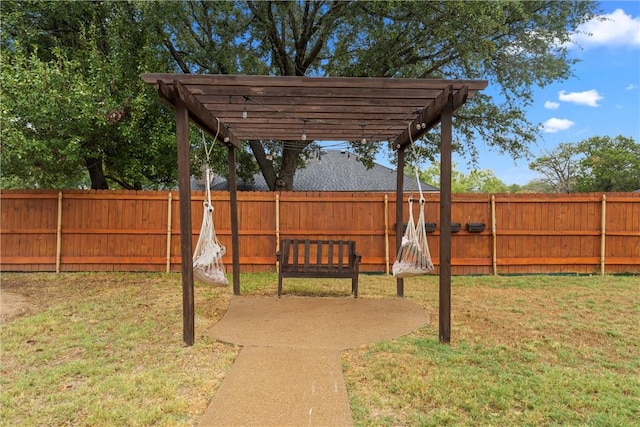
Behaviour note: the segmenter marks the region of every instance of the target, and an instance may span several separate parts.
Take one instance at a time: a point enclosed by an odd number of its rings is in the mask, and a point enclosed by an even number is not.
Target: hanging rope
[[[405,233],[402,239],[401,245],[392,268],[393,276],[400,278],[411,277],[424,274],[433,270],[434,266],[432,262],[427,242],[424,214],[425,199],[420,184],[418,169],[415,167],[417,185],[420,195],[420,207],[418,221],[414,224],[413,209],[413,198],[409,197],[409,217]]]
[[[216,235],[213,219],[214,208],[211,201],[211,195],[210,186],[211,180],[210,155],[213,148],[213,144],[208,148],[203,130],[201,131],[206,158],[205,171],[205,178],[206,196],[203,204],[204,208],[203,217],[200,233],[192,259],[193,263],[193,270],[194,278],[206,284],[217,286],[224,286],[228,285],[228,281],[225,275],[225,269],[221,259],[226,252],[226,248],[220,243]],[[218,129],[214,139],[214,143],[218,136],[220,128],[220,123],[218,120]]]
[[[216,118],[217,122],[217,131],[212,143],[210,146],[207,146],[206,138],[205,137],[204,132],[201,128],[201,134],[203,142],[204,149],[206,157],[206,166],[210,165],[210,156],[214,146],[215,142],[217,139],[219,135],[220,127],[220,123],[219,119]]]

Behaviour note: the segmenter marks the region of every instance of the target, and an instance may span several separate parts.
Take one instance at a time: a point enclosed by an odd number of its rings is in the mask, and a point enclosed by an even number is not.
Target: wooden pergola
[[[235,148],[241,148],[241,140],[316,141],[360,141],[389,143],[397,152],[396,251],[400,247],[402,235],[403,201],[403,184],[406,147],[441,122],[440,236],[439,295],[439,342],[450,342],[451,284],[451,173],[452,114],[478,91],[487,87],[486,80],[445,80],[382,78],[248,76],[171,74],[143,74],[142,79],[147,83],[155,85],[160,97],[175,108],[178,153],[183,302],[183,339],[188,346],[194,343],[194,289],[193,285],[189,129],[189,119],[228,148],[229,182],[231,217],[233,277],[233,291],[237,296],[240,292]],[[397,296],[404,297],[404,280],[397,278]]]

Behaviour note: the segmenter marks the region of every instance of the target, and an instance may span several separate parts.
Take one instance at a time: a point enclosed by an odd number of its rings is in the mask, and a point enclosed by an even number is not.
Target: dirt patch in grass
[[[180,287],[180,276],[175,274],[164,275],[150,274],[107,273],[79,273],[63,274],[41,273],[36,274],[24,273],[9,274],[5,273],[1,277],[0,296],[0,315],[2,321],[9,321],[22,316],[31,315],[63,301],[73,304],[79,301],[85,301],[88,295],[94,295],[97,283],[101,285],[102,292],[117,291],[118,285],[129,285],[133,283],[143,289],[147,285],[162,283]],[[211,292],[203,287],[204,295],[195,295],[196,303],[207,302],[197,306],[197,316],[204,317],[211,321],[217,321],[226,311],[229,301],[229,292],[221,290],[219,295],[226,295],[225,297],[208,300]],[[176,294],[181,304],[181,287]],[[139,307],[144,308],[145,303],[141,302]],[[150,293],[149,298],[157,298]],[[171,301],[170,305],[175,305],[176,301]]]
[[[5,322],[24,316],[31,315],[43,310],[55,302],[69,298],[65,291],[51,292],[49,285],[52,283],[58,283],[54,276],[49,280],[50,274],[39,275],[21,274],[10,274],[4,273],[0,278],[0,321]]]
[[[7,321],[26,314],[31,311],[31,306],[27,298],[19,294],[5,291],[0,288],[0,322]]]

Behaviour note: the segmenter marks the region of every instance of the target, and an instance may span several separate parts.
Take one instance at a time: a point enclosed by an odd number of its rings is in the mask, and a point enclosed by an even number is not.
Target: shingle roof
[[[333,150],[321,151],[320,161],[314,158],[309,160],[306,167],[297,170],[294,179],[294,191],[351,191],[374,192],[392,192],[396,190],[396,171],[376,163],[371,169],[367,169],[361,162],[357,160],[355,155],[346,151]],[[237,189],[241,191],[270,191],[261,173],[256,175],[254,177],[254,184],[238,181]],[[404,180],[404,192],[418,191],[415,179],[405,175]],[[216,177],[212,183],[211,190],[228,190],[227,181],[220,177]],[[422,190],[428,192],[439,191],[437,187],[421,182]]]

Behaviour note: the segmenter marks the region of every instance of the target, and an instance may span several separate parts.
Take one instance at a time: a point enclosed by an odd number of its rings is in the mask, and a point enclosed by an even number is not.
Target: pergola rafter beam
[[[331,77],[327,78],[305,77],[160,74],[143,74],[142,79],[157,86],[165,85],[168,90],[159,93],[170,100],[180,97],[190,110],[191,120],[210,133],[216,133],[216,123],[204,119],[207,115],[221,121],[231,138],[244,139],[296,141],[300,139],[304,125],[308,140],[361,141],[364,131],[367,141],[380,141],[409,144],[437,124],[448,91],[456,95],[456,107],[465,92],[470,99],[478,91],[486,87],[487,81],[465,80]],[[425,123],[426,128],[416,129],[416,123]],[[411,126],[414,133],[407,133]]]
[[[440,122],[444,109],[448,106],[450,101],[454,112],[464,104],[468,98],[469,88],[466,84],[458,90],[454,90],[452,85],[448,85],[431,104],[426,107],[403,133],[399,135],[394,146],[396,148],[405,147],[421,137]]]
[[[235,135],[234,136],[222,122],[218,127],[218,118],[214,115],[201,103],[197,99],[180,81],[176,79],[174,82],[174,87],[176,88],[178,96],[193,115],[199,122],[205,124],[207,132],[213,136],[217,136],[220,142],[226,145],[230,144],[237,148],[241,148],[242,144]]]
[[[218,142],[240,148],[241,144],[240,140],[230,132],[228,128],[224,123],[220,122],[220,126],[218,129],[218,119],[183,86],[177,79],[172,86],[161,80],[157,80],[156,84],[156,88],[162,99],[166,100],[175,108],[177,98],[179,98],[190,113],[189,117],[196,125],[204,130],[213,137],[217,136]]]

